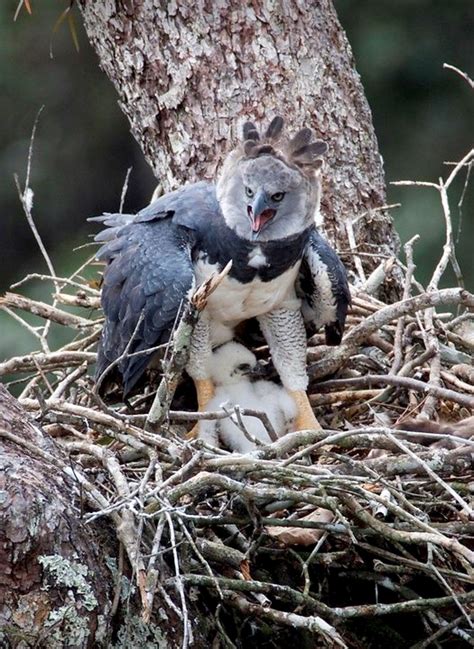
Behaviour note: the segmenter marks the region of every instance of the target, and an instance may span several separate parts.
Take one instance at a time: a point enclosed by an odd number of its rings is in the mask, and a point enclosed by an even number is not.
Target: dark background
[[[124,209],[134,212],[148,202],[156,182],[129,130],[128,124],[117,105],[115,91],[99,67],[86,37],[77,8],[72,11],[80,49],[77,53],[68,21],[56,24],[61,12],[69,3],[62,0],[31,0],[33,16],[22,8],[15,23],[13,19],[18,0],[4,0],[0,4],[0,229],[2,248],[0,259],[0,293],[29,272],[48,272],[23,214],[12,175],[17,172],[24,180],[31,131],[38,109],[44,105],[36,136],[31,181],[35,193],[33,215],[59,276],[72,272],[93,249],[73,250],[87,241],[93,227],[85,221],[88,216],[117,210],[127,167],[133,167]],[[388,182],[399,179],[436,180],[449,169],[442,161],[457,161],[472,147],[474,92],[459,76],[442,68],[445,61],[474,76],[474,5],[472,0],[435,1],[431,0],[335,0],[336,9],[349,38],[371,108]],[[437,193],[433,189],[389,187],[388,203],[403,203],[392,213],[403,243],[416,232],[422,237],[416,248],[417,275],[426,282],[440,256],[444,239],[444,223]],[[474,266],[471,249],[474,241],[473,185],[469,186],[464,203],[461,234],[457,249],[467,286],[474,290]],[[0,311],[0,359],[32,350],[36,344],[29,334]],[[456,233],[459,227],[458,203],[465,175],[455,185],[450,198]],[[52,288],[46,283],[33,282],[22,289],[33,297],[45,297]],[[448,275],[443,285],[453,284],[454,278]]]

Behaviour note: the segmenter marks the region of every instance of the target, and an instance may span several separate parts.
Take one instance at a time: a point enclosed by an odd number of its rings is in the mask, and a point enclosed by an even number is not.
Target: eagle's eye
[[[251,369],[251,365],[247,363],[244,363],[237,366],[237,370],[238,370],[241,372],[249,372]]]
[[[283,199],[285,195],[285,193],[283,192],[277,192],[271,196],[271,199],[276,202],[281,202]]]
[[[253,191],[250,187],[246,186],[245,188],[245,192],[248,197],[251,198],[254,196],[254,192]]]

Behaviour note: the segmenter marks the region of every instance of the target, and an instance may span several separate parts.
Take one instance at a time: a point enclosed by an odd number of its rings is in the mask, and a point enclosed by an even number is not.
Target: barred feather
[[[314,135],[313,131],[309,128],[303,128],[297,132],[295,136],[291,139],[288,145],[288,152],[292,155],[302,147],[310,143],[313,139]]]
[[[248,121],[244,123],[243,128],[243,137],[244,141],[250,140],[255,141],[260,141],[260,136],[256,127],[253,122]]]
[[[292,155],[293,158],[300,158],[304,156],[309,157],[313,159],[325,154],[328,148],[326,143],[320,140],[307,144],[294,151]]]

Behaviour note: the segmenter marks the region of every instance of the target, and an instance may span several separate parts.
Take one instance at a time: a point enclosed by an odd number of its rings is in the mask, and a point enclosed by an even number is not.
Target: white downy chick
[[[251,381],[246,374],[258,364],[254,354],[241,344],[232,341],[223,345],[214,351],[210,360],[209,372],[216,388],[215,395],[207,405],[206,411],[220,410],[223,406],[230,409],[236,405],[266,413],[276,433],[280,437],[290,431],[297,415],[297,407],[295,401],[284,388],[266,380]],[[215,446],[219,446],[219,439],[230,449],[242,453],[250,452],[257,447],[230,418],[213,421],[200,421],[198,437]],[[265,443],[271,443],[270,438],[261,420],[255,417],[244,416],[242,419],[246,429],[251,436]]]

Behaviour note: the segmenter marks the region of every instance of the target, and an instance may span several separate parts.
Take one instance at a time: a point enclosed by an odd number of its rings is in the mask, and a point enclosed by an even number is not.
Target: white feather
[[[227,275],[215,291],[208,299],[206,309],[210,316],[211,330],[211,339],[213,346],[231,338],[233,328],[241,322],[279,308],[299,309],[301,304],[295,293],[295,283],[299,270],[301,262],[299,262],[274,279],[265,282],[256,277],[252,282],[242,283]],[[199,259],[195,265],[196,284],[200,285],[210,277],[217,268],[204,259]],[[227,328],[228,337],[224,339],[218,333],[214,333],[213,329],[223,325]]]
[[[254,268],[259,268],[263,266],[268,266],[268,261],[260,246],[258,246],[249,253],[248,258],[248,265]]]
[[[260,380],[253,383],[242,372],[238,367],[244,364],[254,367],[257,362],[255,355],[242,345],[234,342],[229,342],[216,350],[212,355],[209,370],[210,375],[216,386],[215,396],[207,405],[206,411],[218,410],[224,407],[230,409],[236,405],[266,413],[277,435],[282,436],[290,431],[297,414],[297,406],[293,399],[285,389],[269,381]],[[256,448],[256,444],[247,438],[231,418],[221,420],[200,422],[198,437],[213,445],[217,445],[220,439],[229,449],[242,453],[249,452]],[[264,443],[271,441],[263,424],[258,418],[245,416],[242,421],[250,436]]]

